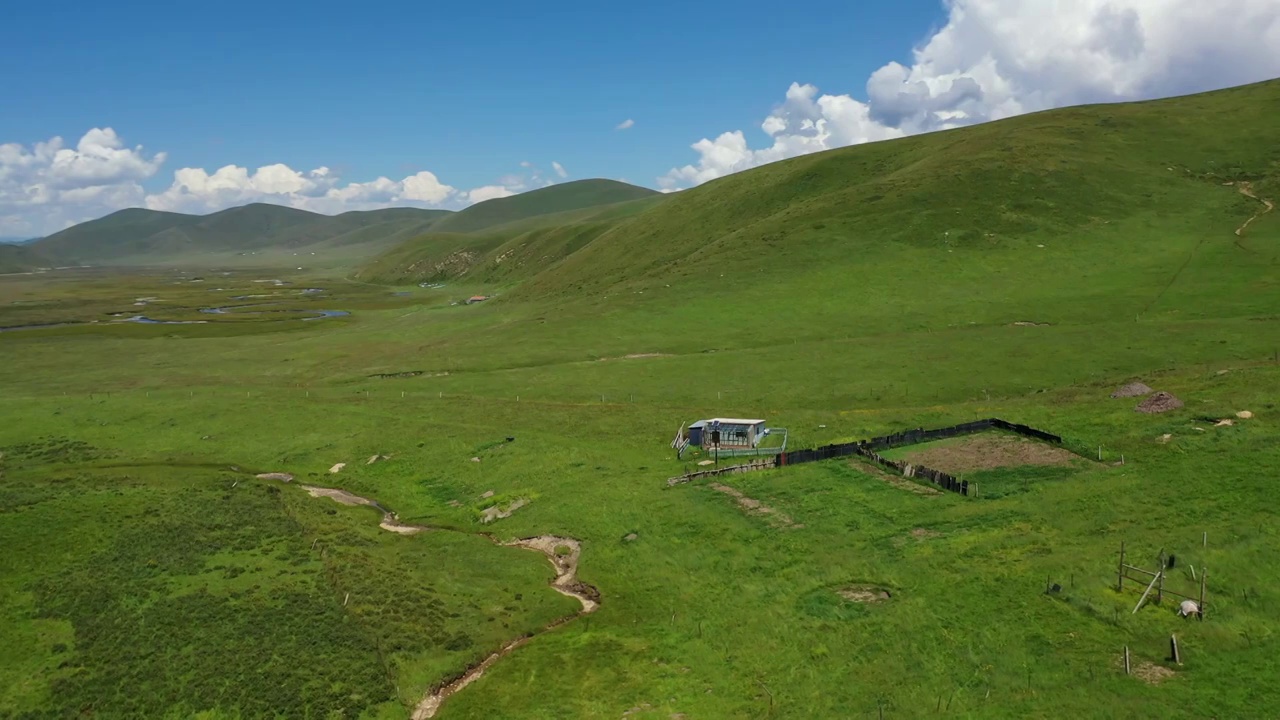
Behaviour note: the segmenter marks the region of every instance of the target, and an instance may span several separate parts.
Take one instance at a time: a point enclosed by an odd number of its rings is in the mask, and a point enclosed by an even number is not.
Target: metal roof
[[[727,418],[716,418],[704,421],[708,423],[719,423],[723,425],[755,425],[764,423],[766,421],[762,419],[749,419]]]

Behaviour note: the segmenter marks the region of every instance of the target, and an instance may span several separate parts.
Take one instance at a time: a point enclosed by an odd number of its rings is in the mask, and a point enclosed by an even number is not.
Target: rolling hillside
[[[488,283],[507,283],[532,277],[552,264],[570,256],[621,221],[665,201],[667,196],[655,194],[648,197],[601,206],[536,216],[470,233],[433,231],[417,237],[387,252],[365,265],[357,274],[362,280],[397,283],[446,280],[465,276],[472,281]]]
[[[564,183],[507,197],[481,202],[442,220],[432,230],[450,233],[471,233],[537,216],[563,212],[640,199],[659,195],[655,191],[611,180],[591,179]]]
[[[134,209],[123,210],[98,220],[83,223],[31,244],[41,253],[62,263],[119,264],[147,264],[196,257],[203,254],[358,245],[368,245],[370,253],[427,231],[449,211],[400,208],[328,216],[275,205],[252,204],[202,216]]]
[[[49,261],[27,245],[9,244],[0,244],[0,274],[24,272],[47,265]]]
[[[226,259],[229,255],[297,251],[338,253],[345,257],[370,257],[430,232],[452,234],[500,231],[500,227],[514,223],[564,222],[564,213],[659,196],[654,191],[608,180],[587,180],[561,184],[509,197],[479,203],[459,212],[405,208],[347,212],[333,217],[287,207],[257,203],[199,216],[131,208],[70,228],[32,243],[39,254],[59,264],[148,265],[215,258]]]
[[[501,283],[515,279],[488,270],[515,247],[549,244],[559,249],[527,258],[516,295],[580,297],[584,292],[610,294],[614,286],[645,288],[657,284],[729,292],[729,286],[809,277],[835,289],[855,278],[832,276],[837,267],[871,269],[873,261],[912,256],[917,263],[943,261],[949,272],[974,272],[976,265],[1045,245],[1051,255],[1107,252],[1126,247],[1140,255],[1128,272],[1161,274],[1167,260],[1177,267],[1187,259],[1187,240],[1200,241],[1202,230],[1251,258],[1280,258],[1279,249],[1261,237],[1275,234],[1276,215],[1258,218],[1240,239],[1232,232],[1263,206],[1240,191],[1246,189],[1264,199],[1280,196],[1280,127],[1271,120],[1280,113],[1280,80],[1212,93],[1145,103],[1078,107],[1030,115],[974,127],[830,151],[789,160],[733,175],[606,219],[567,215],[560,226],[524,232],[516,225],[461,242],[444,238],[415,240],[368,265],[363,277],[393,281],[414,277],[468,273],[471,279]],[[928,284],[924,278],[907,278],[908,285]],[[1115,267],[1117,283],[1126,271]],[[1138,248],[1151,241],[1150,253]]]

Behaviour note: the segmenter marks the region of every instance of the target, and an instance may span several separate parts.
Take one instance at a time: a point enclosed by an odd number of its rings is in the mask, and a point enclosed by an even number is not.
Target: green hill
[[[151,264],[184,259],[205,254],[358,245],[367,245],[369,254],[429,230],[438,220],[449,215],[449,211],[408,208],[346,213],[334,217],[270,204],[252,204],[202,216],[197,216],[130,208],[68,229],[35,242],[34,246],[43,254],[65,263],[116,264]]]
[[[0,544],[21,549],[0,561],[0,717],[411,717],[480,717],[837,718],[1277,717],[1278,592],[1273,468],[1280,466],[1280,280],[1280,213],[1268,210],[1280,193],[1280,82],[1154,103],[1076,108],[784,161],[676,194],[538,215],[469,232],[425,232],[371,262],[363,273],[395,282],[424,276],[455,278],[442,288],[387,289],[295,262],[192,284],[180,272],[97,271],[0,281]],[[884,450],[885,457],[962,477],[967,493],[946,492],[913,473],[851,457],[670,481],[742,459],[669,443],[692,420],[726,416],[764,419],[787,452],[994,417],[1048,431],[1058,444],[993,433]],[[1164,394],[1159,414],[1136,410],[1156,398],[1112,395],[1138,379]],[[356,242],[377,223],[303,247]],[[142,311],[158,320],[206,320],[175,325],[117,322]],[[1199,619],[1179,617],[1182,597],[1203,599]],[[199,312],[214,303],[257,305],[217,316]],[[307,223],[259,231],[303,239]],[[323,309],[350,311],[347,317],[302,319]]]
[[[0,274],[24,272],[40,267],[48,265],[48,260],[27,245],[11,244],[0,244]]]
[[[648,197],[601,206],[536,216],[470,233],[432,231],[414,238],[370,261],[357,274],[362,280],[397,283],[446,280],[464,277],[471,281],[486,283],[506,283],[529,278],[556,262],[568,257],[621,221],[666,200],[667,196],[655,194]]]
[[[565,252],[548,254],[515,295],[580,297],[585,293],[615,294],[614,286],[647,287],[657,284],[730,294],[776,283],[844,295],[855,278],[870,281],[878,265],[911,258],[923,275],[901,277],[901,290],[925,290],[929,273],[974,273],[974,264],[1010,261],[1006,282],[1016,282],[1019,265],[1064,253],[1082,264],[1089,254],[1120,253],[1127,267],[1114,267],[1115,283],[1164,272],[1165,263],[1182,264],[1193,244],[1209,237],[1250,257],[1278,257],[1275,244],[1249,238],[1275,232],[1275,216],[1261,218],[1239,239],[1233,231],[1262,206],[1226,183],[1248,182],[1256,195],[1273,198],[1280,193],[1280,127],[1272,121],[1280,112],[1280,81],[1155,102],[1078,107],[1029,115],[979,126],[835,150],[784,161],[723,178],[600,223],[569,215],[561,228],[540,230],[541,235],[584,240],[559,243]],[[437,267],[458,249],[446,243],[415,243],[425,255],[400,249],[366,267],[366,277],[400,278],[413,267]],[[480,256],[502,247],[495,235],[467,246],[464,251]],[[397,252],[410,262],[397,269],[388,264]],[[840,276],[840,267],[858,274]],[[1032,254],[1042,244],[1049,252]]]
[[[471,233],[538,216],[570,211],[650,197],[659,194],[652,190],[606,179],[592,179],[564,183],[507,197],[490,200],[478,203],[443,220],[432,229],[439,232],[458,233]]]

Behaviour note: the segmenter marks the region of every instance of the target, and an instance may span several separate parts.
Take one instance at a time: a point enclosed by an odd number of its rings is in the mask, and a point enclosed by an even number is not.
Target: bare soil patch
[[[1167,680],[1176,676],[1176,672],[1166,667],[1147,662],[1143,662],[1132,668],[1132,674],[1145,682],[1152,685],[1157,685]]]
[[[940,470],[951,474],[999,468],[1033,465],[1042,466],[1069,466],[1078,460],[1077,456],[1064,449],[1029,439],[1001,434],[975,435],[956,442],[913,451],[906,454],[905,459],[910,463]]]
[[[1134,409],[1138,412],[1148,414],[1155,414],[1162,413],[1178,409],[1184,407],[1184,403],[1175,396],[1168,392],[1160,391],[1149,397],[1141,403]]]
[[[1132,382],[1122,386],[1113,392],[1110,397],[1114,399],[1146,396],[1155,391],[1152,388],[1141,382]]]
[[[662,353],[634,353],[619,357],[600,358],[600,361],[621,360],[630,360],[656,358],[671,357],[671,354]]]
[[[941,537],[942,533],[924,528],[915,528],[910,533],[912,537],[921,540],[932,538]]]
[[[1017,327],[1045,327],[1050,326],[1050,323],[1042,323],[1030,321],[1017,321],[1011,324]]]
[[[803,524],[797,524],[789,516],[774,509],[753,498],[747,496],[737,489],[718,483],[712,483],[708,486],[717,491],[734,497],[741,508],[749,515],[766,518],[771,525],[783,529],[796,529],[803,528]]]
[[[512,502],[505,508],[501,508],[496,505],[483,509],[481,520],[482,524],[488,524],[496,520],[509,518],[515,511],[528,504],[528,500],[524,498],[519,498]]]
[[[575,539],[552,536],[541,536],[518,540],[504,544],[540,552],[547,556],[555,569],[557,576],[551,585],[556,591],[581,601],[582,611],[556,621],[542,629],[546,632],[585,614],[595,611],[599,607],[600,593],[596,588],[577,580],[576,571],[581,551],[581,544]],[[492,665],[532,639],[532,635],[510,641],[459,676],[427,694],[417,706],[411,716],[412,720],[427,720],[434,717],[446,699],[481,677]]]
[[[583,607],[582,614],[593,612],[598,608],[600,596],[598,589],[577,580],[576,573],[581,553],[581,544],[575,539],[552,536],[541,536],[514,541],[506,544],[540,552],[546,555],[558,574],[552,585],[553,589],[567,596],[579,600]]]
[[[1262,216],[1273,211],[1275,206],[1273,202],[1264,198],[1260,198],[1253,192],[1251,183],[1247,182],[1239,182],[1238,189],[1241,194],[1252,199],[1256,200],[1262,204],[1263,208],[1250,218],[1235,231],[1236,236],[1243,236],[1248,227],[1255,221]]]
[[[333,488],[325,488],[303,485],[302,489],[306,490],[311,496],[316,498],[325,497],[329,498],[341,504],[352,506],[368,506],[377,507],[377,503],[369,499],[357,496],[344,490]]]
[[[865,603],[872,604],[886,601],[891,598],[891,594],[886,589],[868,585],[853,585],[836,591],[843,598],[851,602]]]
[[[285,482],[290,482],[294,479],[293,475],[286,473],[264,473],[256,475],[256,479],[271,480],[275,480]]]
[[[908,491],[919,495],[932,496],[941,495],[941,490],[920,483],[914,482],[907,478],[886,472],[879,467],[869,462],[855,460],[850,462],[851,466],[891,485],[896,488]]]
[[[398,515],[389,512],[384,514],[379,526],[381,529],[401,535],[414,535],[430,529],[426,527],[404,524],[399,521]]]

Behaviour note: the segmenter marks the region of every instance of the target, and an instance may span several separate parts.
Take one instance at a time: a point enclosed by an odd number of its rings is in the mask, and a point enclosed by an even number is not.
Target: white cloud
[[[74,149],[65,148],[59,137],[27,147],[16,143],[0,144],[0,236],[45,235],[129,206],[201,214],[254,202],[272,203],[329,214],[396,206],[460,209],[474,203],[553,184],[532,162],[521,162],[522,173],[503,176],[496,183],[463,190],[444,183],[432,172],[422,171],[398,180],[382,176],[366,182],[343,182],[338,173],[325,166],[304,172],[279,163],[252,169],[230,164],[213,171],[188,167],[176,169],[169,187],[149,194],[139,182],[155,174],[165,159],[164,152],[149,156],[139,147],[128,149],[112,129],[94,129],[85,134]],[[557,177],[568,176],[559,163],[551,163]]]
[[[635,125],[635,121],[632,119],[628,119],[616,125],[615,129],[620,131],[630,129]]]
[[[551,163],[552,167],[557,175],[560,179],[564,179],[568,177],[568,173],[566,169],[558,162],[554,161]]]
[[[470,203],[478,203],[488,200],[512,196],[517,193],[507,187],[502,185],[490,185],[473,189],[467,193],[467,198]]]
[[[165,152],[148,156],[141,146],[127,148],[112,128],[93,128],[83,135],[74,148],[65,147],[64,138],[58,137],[27,147],[17,143],[0,144],[0,229],[6,234],[39,234],[66,227],[77,222],[110,212],[121,207],[140,203],[145,194],[139,182],[155,174],[165,159]]]
[[[1226,87],[1280,76],[1280,4],[1273,0],[1079,0],[1045,3],[1028,0],[948,0],[949,22],[914,50],[910,68],[893,61],[873,73],[866,83],[866,103],[847,95],[820,95],[812,85],[792,84],[783,103],[760,125],[773,145],[753,150],[740,130],[694,143],[698,163],[673,169],[657,181],[662,189],[686,187],[769,162],[821,150],[1003,118],[1027,112],[1082,103],[1144,99]]]

